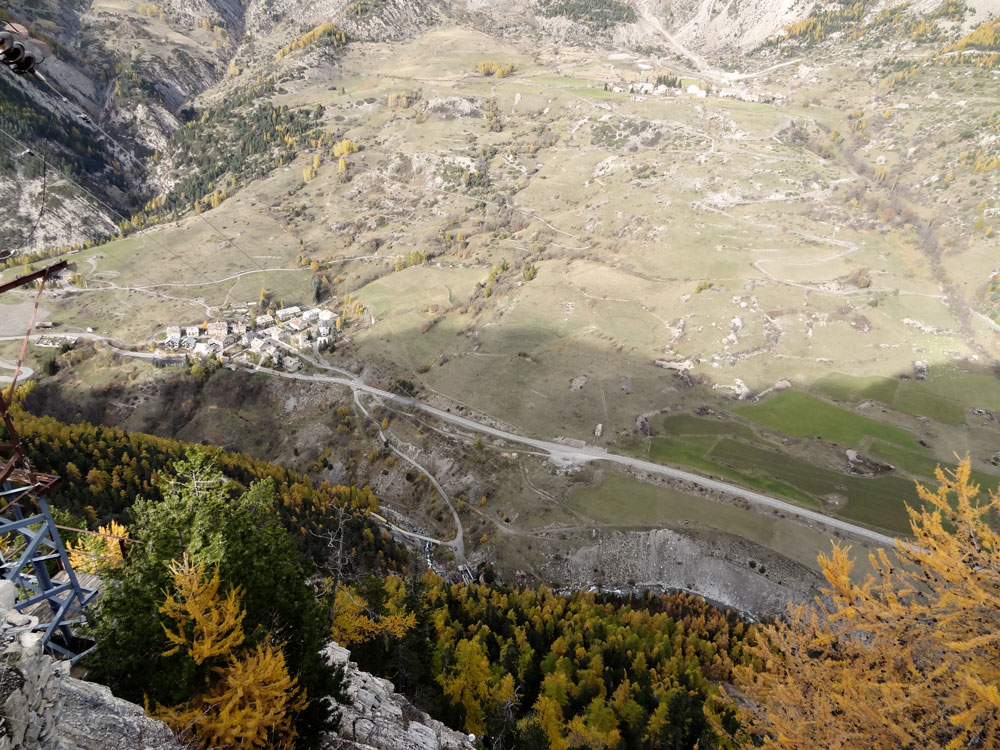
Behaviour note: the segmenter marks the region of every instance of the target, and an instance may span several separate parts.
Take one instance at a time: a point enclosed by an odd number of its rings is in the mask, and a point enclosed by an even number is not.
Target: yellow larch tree
[[[598,696],[591,701],[583,715],[576,715],[567,723],[567,741],[570,747],[585,747],[591,750],[612,750],[618,747],[621,739],[618,723],[613,710],[603,697]]]
[[[157,714],[178,731],[182,739],[196,738],[201,748],[292,748],[295,736],[291,719],[308,704],[306,697],[288,671],[284,655],[279,646],[264,642],[215,671],[219,678],[210,690],[177,707]]]
[[[334,157],[341,157],[358,152],[358,145],[353,141],[349,139],[343,139],[334,145],[333,152]]]
[[[485,649],[477,634],[473,639],[463,639],[458,642],[455,651],[455,664],[449,673],[439,678],[445,695],[449,697],[453,705],[461,705],[465,711],[465,730],[478,735],[484,732],[485,711],[489,707],[490,691],[489,683],[491,675],[489,660]]]
[[[566,750],[569,746],[564,735],[564,719],[562,707],[557,701],[544,695],[540,695],[533,707],[533,716],[520,722],[523,727],[527,727],[532,723],[536,723],[546,737],[550,750]]]
[[[325,23],[314,28],[278,51],[275,56],[279,61],[293,51],[303,49],[312,44],[320,42],[325,42],[337,47],[346,43],[346,35],[333,23]]]
[[[170,569],[177,595],[169,592],[159,611],[177,623],[174,630],[164,624],[164,630],[172,647],[164,653],[168,655],[181,652],[187,652],[195,663],[200,665],[209,659],[230,654],[245,641],[242,623],[244,615],[241,605],[241,591],[233,588],[224,599],[219,597],[220,577],[217,569],[208,577],[203,563],[193,561],[186,553],[182,561],[171,563]]]
[[[415,614],[405,610],[392,592],[393,577],[388,577],[385,582],[387,589],[387,612],[379,616],[371,611],[367,601],[352,587],[344,585],[338,586],[334,599],[334,612],[330,636],[341,645],[361,644],[383,635],[395,638],[400,638],[417,624]]]
[[[198,665],[205,663],[211,666],[205,690],[184,703],[173,707],[154,705],[149,713],[169,724],[190,747],[220,750],[232,748],[292,748],[295,737],[293,719],[308,704],[307,697],[288,670],[281,644],[265,642],[237,651],[244,642],[243,615],[240,589],[232,589],[224,599],[219,593],[220,582],[217,568],[209,577],[204,563],[193,561],[186,553],[182,561],[174,561],[170,567],[175,593],[169,593],[159,611],[177,623],[175,629],[164,626],[168,639],[173,645],[165,654],[186,654]]]
[[[123,561],[122,542],[127,536],[127,528],[113,519],[108,525],[99,527],[96,534],[88,534],[80,537],[76,543],[68,541],[66,547],[72,567],[78,573],[87,573],[100,575],[103,570],[121,565]]]
[[[878,750],[948,750],[1000,747],[1000,536],[991,524],[1000,510],[1000,495],[994,492],[981,499],[979,487],[972,482],[970,460],[966,456],[952,473],[937,469],[938,489],[916,488],[923,507],[909,508],[913,541],[898,540],[895,551],[879,550],[870,556],[874,573],[858,584],[851,577],[853,562],[847,549],[836,544],[830,557],[819,557],[828,586],[815,605],[792,607],[787,621],[763,628],[753,651],[756,664],[735,670],[739,703],[748,707],[741,746],[803,750],[852,750],[863,747]]]

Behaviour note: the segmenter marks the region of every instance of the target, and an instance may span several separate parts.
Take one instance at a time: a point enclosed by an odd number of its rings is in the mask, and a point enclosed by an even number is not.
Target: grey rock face
[[[350,661],[350,651],[332,642],[323,653],[329,664],[344,667],[345,691],[352,704],[338,706],[342,718],[337,735],[328,737],[324,746],[330,750],[353,747],[368,750],[473,750],[474,746],[467,735],[451,729],[415,708],[403,696],[396,694],[393,683],[360,670],[356,663]]]
[[[141,707],[113,696],[108,687],[67,677],[60,686],[61,711],[56,734],[59,741],[58,750],[179,750],[183,746],[176,742],[171,731],[166,725],[147,716]]]
[[[12,608],[16,597],[16,587],[10,581],[0,581],[0,740],[0,750],[27,748],[34,750],[182,750],[167,726],[148,717],[141,707],[114,697],[106,686],[81,681],[69,676],[69,663],[55,660],[42,652],[42,635],[29,629],[36,624],[37,618],[19,614]]]

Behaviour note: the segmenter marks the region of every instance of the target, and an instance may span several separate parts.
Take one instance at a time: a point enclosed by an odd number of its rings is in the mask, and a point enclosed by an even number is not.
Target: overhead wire
[[[59,170],[61,174],[81,191],[86,193],[96,202],[108,211],[113,213],[122,219],[127,218],[102,199],[62,170]],[[0,133],[22,148],[26,154],[35,155],[33,149],[25,143],[4,129],[0,127]]]
[[[252,259],[250,255],[237,244],[234,239],[229,237],[215,226],[215,225],[202,214],[196,214],[205,222],[218,234],[242,255],[275,283],[277,287],[294,297],[294,292],[291,292],[273,276],[271,272]]]
[[[231,238],[201,214],[197,214],[210,228],[227,242],[261,272],[273,282],[275,287],[294,299],[295,293],[278,280],[271,272],[258,263]],[[75,180],[64,171],[60,170],[61,174],[80,190],[84,192],[105,209],[124,221],[130,219]],[[84,126],[92,125],[107,136],[118,148],[124,151],[140,169],[148,175],[149,171],[142,162],[117,141],[109,135],[88,116]],[[151,231],[143,234],[163,250],[198,274],[200,270],[165,245]],[[23,148],[28,153],[35,155],[31,148],[5,130],[0,127],[0,132]],[[72,105],[67,98],[46,80],[38,77],[45,84],[66,103]],[[152,285],[156,286],[157,282],[139,271],[135,272]],[[105,248],[106,253],[120,262],[124,267],[126,264]]]
[[[71,549],[66,552],[73,557],[81,557],[96,560],[100,560],[109,562],[113,564],[120,564],[123,562],[122,558],[101,555],[76,549]]]
[[[127,220],[126,216],[104,201],[90,190],[72,178],[64,171],[60,170],[61,174],[78,190],[84,193],[108,211],[123,220]],[[161,283],[132,267],[113,252],[106,245],[101,247],[101,252],[117,261],[123,267],[140,277],[152,287],[159,287]],[[185,265],[193,271],[199,272],[193,265],[161,242],[152,233],[145,233],[141,235],[142,241],[150,240],[170,255]],[[28,146],[4,129],[0,127],[0,134],[4,135],[33,156],[40,158]],[[196,307],[201,306],[191,301]],[[67,223],[61,220],[65,227]],[[126,292],[128,288],[123,287]]]
[[[38,287],[32,311],[10,383],[8,396],[4,398],[0,390],[0,404],[5,410],[12,401],[25,356],[31,332],[36,321],[40,301],[49,273],[47,268],[38,282]],[[44,152],[42,156],[42,176],[41,207],[31,230],[16,249],[20,250],[32,239],[43,217],[47,203],[46,182],[48,160]],[[133,539],[68,527],[63,527],[80,533],[117,539],[124,554],[124,541],[135,542]],[[8,138],[25,149],[22,155],[30,154],[38,158],[34,151],[7,132],[2,131]],[[54,108],[50,108],[48,121],[41,139],[43,142],[47,140],[55,112]],[[32,491],[32,486],[0,493],[4,496],[14,493],[22,494]],[[117,558],[81,553],[90,558],[118,562]],[[77,187],[83,190],[100,203],[105,204],[88,190],[77,183]],[[3,511],[19,501],[15,500],[3,507]],[[72,179],[71,183],[76,184]]]
[[[67,531],[84,534],[132,543],[144,543],[139,540],[124,536],[97,531],[92,531],[75,527],[58,524],[56,524],[56,528]]]
[[[29,232],[24,238],[18,247],[11,249],[9,255],[15,255],[27,245],[33,238],[45,212],[47,204],[47,159],[44,154],[42,157],[42,172],[41,203],[35,220]],[[46,140],[48,136],[54,116],[54,110],[50,109],[48,120],[42,140]]]
[[[119,291],[144,293],[170,300],[187,303],[199,308],[203,308],[207,310],[207,306],[197,301],[178,297],[173,297],[148,290],[158,288],[164,284],[153,279],[132,267],[120,257],[103,245],[100,252],[118,262],[121,267],[129,270],[148,282],[149,287],[137,288],[120,286],[96,287],[91,291],[105,291],[110,292]],[[142,235],[143,249],[147,246],[146,241],[149,235]],[[69,226],[68,222],[60,217],[59,222],[65,227]],[[59,256],[51,256],[48,260]]]
[[[62,175],[79,190],[85,193],[107,211],[113,214],[122,222],[130,219],[126,216],[70,176],[67,172],[60,170]],[[152,235],[148,235],[152,241],[173,257],[180,261],[197,274],[198,270],[191,263],[161,243]],[[0,132],[5,135],[24,149],[26,153],[35,155],[33,150],[26,144],[22,142],[1,127]],[[129,156],[141,166],[136,158],[130,152]],[[151,283],[156,283],[147,276],[142,277]],[[125,150],[122,146],[115,141],[116,145]],[[59,94],[67,103],[68,99]],[[50,109],[50,114],[54,111]]]
[[[16,388],[17,381],[20,374],[30,338],[30,333],[34,326],[42,293],[47,279],[47,272],[40,280],[31,315],[16,363],[10,385],[8,395],[3,399],[7,404],[12,403]]]
[[[122,144],[101,127],[88,113],[76,113],[77,118],[82,120],[86,126],[94,128],[103,135],[120,150],[124,152],[136,165],[142,167],[142,162]],[[60,90],[46,77],[35,71],[34,78],[47,87],[64,103],[72,107],[74,106],[67,96]]]
[[[29,13],[33,15],[47,15],[54,19],[60,18],[60,16],[53,11],[48,9],[36,8],[22,8],[18,10],[20,14]]]
[[[71,178],[70,176],[61,170],[58,171],[65,177],[79,190],[85,193],[95,201],[108,210],[124,220],[126,217],[97,196],[91,191]],[[40,158],[28,146],[4,129],[0,127],[0,133],[23,148],[28,153],[36,158]],[[100,251],[118,261],[122,266],[128,268],[127,264],[104,246]],[[158,283],[140,271],[133,269],[135,273],[153,285]],[[160,243],[164,250],[171,251]],[[175,253],[171,253],[176,257],[181,260]]]

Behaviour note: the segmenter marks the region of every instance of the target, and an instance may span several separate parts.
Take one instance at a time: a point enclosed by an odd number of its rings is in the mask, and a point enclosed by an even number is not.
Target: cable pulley
[[[18,75],[34,74],[36,66],[51,54],[51,49],[43,42],[31,38],[27,29],[19,24],[4,23],[0,29],[0,61]]]

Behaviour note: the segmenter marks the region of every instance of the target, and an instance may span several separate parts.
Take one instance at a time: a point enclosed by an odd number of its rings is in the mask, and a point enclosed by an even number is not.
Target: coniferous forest
[[[29,413],[22,404],[31,386],[22,389],[13,412],[36,469],[60,472],[67,480],[50,496],[58,521],[67,527],[100,530],[106,538],[65,532],[75,566],[102,576],[105,590],[91,622],[99,648],[85,662],[92,676],[162,719],[194,747],[313,747],[337,721],[343,676],[324,662],[319,652],[330,639],[348,647],[361,668],[392,680],[418,707],[494,748],[783,748],[844,747],[843,738],[862,737],[874,748],[993,747],[1000,738],[1000,703],[997,699],[999,536],[994,528],[1000,497],[974,485],[968,458],[950,472],[938,470],[938,489],[919,488],[911,520],[915,544],[872,556],[875,574],[860,582],[851,577],[853,558],[843,546],[820,558],[828,585],[823,600],[792,609],[785,621],[753,625],[685,594],[610,596],[594,592],[557,593],[543,588],[445,581],[382,530],[371,515],[379,504],[368,488],[315,484],[289,470],[228,451],[81,423],[70,425]]]
[[[92,554],[107,584],[94,629],[101,645],[88,663],[92,676],[204,742],[222,742],[254,711],[223,699],[234,670],[273,676],[278,654],[294,699],[269,726],[252,729],[262,748],[289,741],[308,747],[335,717],[323,709],[322,694],[338,695],[338,678],[321,663],[317,651],[331,636],[348,647],[363,669],[391,678],[417,705],[454,727],[496,739],[501,747],[719,747],[709,716],[731,725],[734,713],[721,705],[717,682],[730,679],[734,664],[749,663],[743,644],[753,628],[687,594],[619,598],[581,592],[566,597],[548,590],[447,582],[427,570],[369,518],[378,502],[367,488],[318,485],[281,467],[222,450],[87,424],[69,425],[16,408],[16,416],[35,467],[59,471],[66,479],[50,498],[64,524],[108,529],[111,522],[121,524],[129,540],[123,562],[114,554],[65,532],[69,544]],[[224,716],[203,710],[207,700],[227,707]],[[245,701],[273,702],[273,697],[245,691]]]

